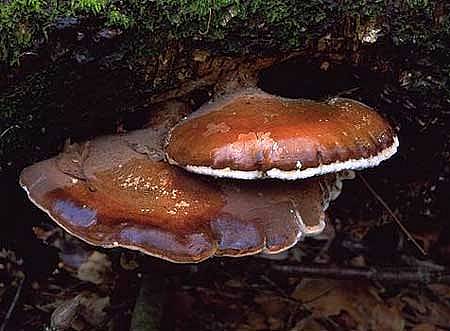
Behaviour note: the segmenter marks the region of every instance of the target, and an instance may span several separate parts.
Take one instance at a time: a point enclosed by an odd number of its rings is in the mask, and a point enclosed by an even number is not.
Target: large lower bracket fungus
[[[253,182],[211,178],[195,175],[167,163],[163,158],[163,143],[168,131],[163,125],[122,135],[101,137],[87,143],[70,145],[58,156],[24,169],[20,181],[31,200],[57,223],[72,234],[92,244],[107,247],[125,247],[175,262],[197,262],[214,255],[240,256],[265,252],[271,254],[278,253],[296,244],[301,236],[315,234],[323,230],[325,216],[324,211],[339,184],[338,176],[330,175],[299,182],[257,181]]]
[[[192,172],[220,177],[247,179],[266,178],[299,179],[351,169],[360,169],[375,166],[392,156],[397,150],[398,140],[393,130],[385,120],[369,107],[350,99],[336,98],[322,103],[309,100],[289,99],[273,96],[256,89],[245,89],[202,107],[179,124],[171,131],[168,141],[166,151],[169,162]]]

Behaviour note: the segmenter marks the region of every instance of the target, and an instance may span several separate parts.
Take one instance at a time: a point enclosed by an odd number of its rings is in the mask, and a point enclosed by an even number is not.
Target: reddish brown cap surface
[[[320,232],[324,226],[324,207],[330,197],[330,191],[326,188],[334,183],[334,176],[322,177],[300,182],[284,183],[273,181],[254,182],[207,178],[191,174],[168,164],[162,158],[162,143],[166,130],[149,128],[124,135],[102,137],[81,145],[72,145],[59,156],[36,164],[27,168],[22,172],[20,180],[30,199],[56,222],[70,233],[92,244],[107,247],[119,246],[139,250],[145,253],[175,262],[197,262],[214,255],[242,256],[260,252],[277,253],[294,245],[302,235]]]
[[[229,177],[247,179],[266,177],[289,179],[305,178],[317,175],[348,169],[357,169],[374,166],[394,154],[399,144],[393,130],[385,120],[369,107],[353,100],[337,98],[323,103],[306,100],[298,100],[276,97],[255,89],[242,91],[202,107],[174,128],[171,132],[166,148],[166,154],[169,161],[190,171],[220,177]]]

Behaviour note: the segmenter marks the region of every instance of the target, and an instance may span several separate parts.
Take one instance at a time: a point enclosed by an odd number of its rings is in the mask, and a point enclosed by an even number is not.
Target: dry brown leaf
[[[323,331],[326,329],[321,325],[313,318],[307,318],[298,322],[290,331]]]
[[[91,330],[95,327],[99,327],[106,321],[107,317],[105,310],[110,305],[110,301],[109,297],[100,297],[96,294],[84,292],[69,300],[62,302],[54,311],[51,316],[51,325],[54,329],[63,331],[71,329],[80,330]]]
[[[96,251],[94,251],[82,265],[78,268],[77,277],[81,280],[90,282],[98,285],[109,282],[112,277],[112,264],[110,260],[107,255]]]
[[[325,318],[339,315],[343,312],[347,313],[350,318],[353,319],[357,326],[357,330],[396,331],[404,330],[405,322],[396,308],[390,306],[379,297],[371,286],[366,283],[360,283],[349,281],[344,281],[321,279],[314,280],[310,279],[304,279],[297,287],[292,294],[293,298],[304,303],[307,308],[311,311],[314,317],[320,317]]]
[[[283,320],[277,318],[269,317],[267,320],[267,321],[269,325],[269,330],[283,330],[284,328],[284,324]]]
[[[247,324],[250,330],[267,330],[268,326],[266,322],[265,316],[259,313],[254,312],[250,312],[248,315],[247,320]]]
[[[281,314],[287,310],[287,305],[285,301],[284,302],[281,298],[271,295],[261,295],[254,298],[254,302],[258,304],[265,315],[270,316],[277,316]]]
[[[431,284],[427,286],[437,295],[444,298],[450,298],[450,286],[445,284]]]
[[[437,329],[434,325],[424,323],[414,326],[411,331],[437,331],[440,329]]]
[[[51,316],[51,325],[54,329],[59,330],[66,330],[70,329],[77,318],[79,314],[81,306],[81,301],[82,293],[72,299],[65,301],[58,306],[54,311]]]
[[[408,308],[415,312],[415,314],[423,315],[427,313],[427,307],[426,307],[424,302],[422,302],[416,298],[411,297],[407,296],[405,296],[400,300],[408,306]]]
[[[104,297],[100,297],[95,294],[91,294],[82,296],[80,314],[86,322],[93,326],[98,326],[102,324],[106,320],[107,316],[105,309],[110,306],[110,299],[108,296]]]
[[[450,305],[448,301],[448,297],[442,296],[443,300],[435,299],[437,298],[428,296],[423,294],[419,295],[415,293],[410,293],[401,296],[400,295],[398,299],[405,303],[407,308],[410,313],[411,317],[418,322],[441,326],[446,327],[450,325]]]

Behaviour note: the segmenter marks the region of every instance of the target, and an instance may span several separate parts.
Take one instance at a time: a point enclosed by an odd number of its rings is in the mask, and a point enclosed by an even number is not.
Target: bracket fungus
[[[176,107],[171,107],[154,116],[150,127],[125,134],[105,136],[80,144],[68,145],[60,155],[33,165],[23,170],[20,181],[30,200],[68,232],[89,243],[105,247],[125,247],[167,260],[180,263],[198,262],[212,256],[243,256],[262,252],[272,254],[281,252],[296,244],[303,235],[313,235],[321,232],[325,225],[325,210],[340,192],[343,180],[349,177],[342,170],[374,166],[396,152],[398,141],[391,127],[377,114],[368,107],[349,99],[334,99],[326,103],[319,103],[307,100],[292,100],[272,96],[255,89],[248,89],[203,107],[180,122],[183,113]],[[289,182],[272,179],[250,181],[237,179],[250,179],[268,177],[286,179],[312,178]],[[202,176],[185,171],[172,163],[191,171],[215,176]]]
[[[45,212],[65,230],[86,242],[104,247],[123,247],[137,250],[169,261],[183,263],[198,262],[214,255],[241,256],[262,252],[274,254],[287,249],[298,242],[300,237],[317,233],[323,230],[325,217],[324,210],[340,185],[340,177],[334,174],[297,182],[281,183],[274,181],[241,181],[200,176],[185,171],[164,161],[163,143],[169,129],[164,125],[153,125],[153,127],[124,134],[101,137],[85,143],[69,145],[59,156],[38,163],[23,170],[19,180],[32,202]]]
[[[373,167],[395,154],[398,146],[398,140],[393,130],[385,120],[368,106],[350,99],[336,98],[323,102],[300,99],[289,99],[273,96],[257,89],[252,88],[239,91],[202,107],[172,129],[169,136],[166,148],[166,156],[170,163],[182,167],[191,172],[219,177],[225,177],[243,179],[274,178],[290,180],[301,179],[346,170]]]

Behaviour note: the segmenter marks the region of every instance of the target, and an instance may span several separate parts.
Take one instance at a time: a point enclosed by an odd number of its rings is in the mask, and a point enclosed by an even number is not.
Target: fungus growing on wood
[[[20,182],[32,201],[68,232],[89,243],[105,247],[124,247],[138,250],[150,255],[174,262],[197,262],[214,255],[241,256],[264,252],[272,254],[285,250],[295,244],[303,234],[310,235],[322,231],[324,225],[324,210],[333,195],[333,187],[338,185],[338,177],[334,175],[325,176],[303,181],[284,183],[269,180],[252,182],[209,178],[192,174],[168,164],[163,158],[163,141],[168,130],[162,125],[121,135],[108,136],[95,139],[87,143],[70,145],[57,157],[40,162],[25,169],[21,175]]]
[[[289,99],[273,96],[256,89],[245,89],[202,107],[172,129],[166,147],[166,155],[169,162],[192,172],[219,177],[226,177],[243,179],[274,178],[294,180],[350,169],[360,169],[375,166],[392,156],[397,150],[398,140],[393,130],[386,121],[368,106],[353,100],[341,98],[335,98],[325,102],[318,102],[307,100]]]

